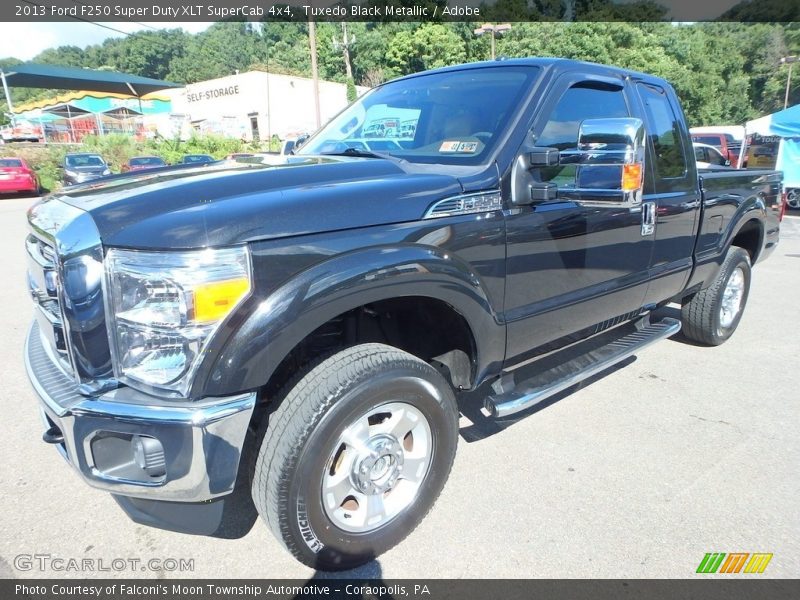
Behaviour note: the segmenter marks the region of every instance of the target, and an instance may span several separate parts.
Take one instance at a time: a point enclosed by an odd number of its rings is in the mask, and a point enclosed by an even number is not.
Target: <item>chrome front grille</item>
[[[29,363],[31,369],[36,375],[36,384],[46,396],[50,398],[60,407],[66,407],[81,397],[78,390],[78,385],[74,378],[63,370],[53,359],[44,344],[42,334],[39,325],[35,323],[30,332],[27,341],[26,359]]]
[[[63,324],[63,315],[60,304],[58,271],[55,252],[52,246],[31,234],[26,240],[26,248],[28,255],[28,285],[30,294],[36,308],[36,314],[37,322],[51,344],[53,352],[57,355],[64,368],[71,369],[69,361]]]
[[[42,257],[51,265],[55,265],[55,253],[54,249],[50,246],[36,239],[38,248]]]
[[[73,377],[82,393],[89,395],[114,386],[103,296],[103,251],[98,230],[90,214],[50,196],[31,208],[28,214],[31,233],[26,240],[28,259],[28,278],[30,293],[36,307],[35,314],[42,341],[61,368]]]

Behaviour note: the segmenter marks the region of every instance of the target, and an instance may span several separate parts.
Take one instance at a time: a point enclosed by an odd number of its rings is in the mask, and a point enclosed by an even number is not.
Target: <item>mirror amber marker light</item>
[[[631,192],[639,190],[642,185],[642,178],[643,172],[641,163],[635,163],[623,165],[622,176],[622,191],[627,192]]]

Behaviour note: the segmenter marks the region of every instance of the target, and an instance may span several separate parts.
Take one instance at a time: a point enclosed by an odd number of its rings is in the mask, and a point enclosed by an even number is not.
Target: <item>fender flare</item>
[[[748,198],[741,204],[734,215],[731,219],[731,226],[728,227],[721,239],[720,254],[723,260],[734,239],[746,224],[753,220],[758,221],[760,230],[759,247],[753,262],[755,263],[762,250],[765,239],[765,225],[767,217],[767,209],[763,199],[756,195]]]
[[[505,326],[494,309],[479,276],[463,260],[441,248],[410,244],[395,246],[378,246],[337,255],[298,274],[266,296],[249,298],[226,323],[229,335],[213,340],[194,378],[191,397],[222,396],[236,391],[256,389],[266,384],[282,360],[306,337],[329,320],[365,304],[400,297],[427,297],[445,302],[463,317],[471,330],[476,352],[473,382],[479,383],[487,373],[499,370],[505,355]]]
[[[759,254],[762,250],[765,238],[766,206],[762,198],[757,195],[752,195],[745,199],[737,208],[730,220],[728,226],[719,238],[717,245],[701,254],[695,254],[695,266],[685,289],[695,291],[710,284],[717,276],[727,253],[734,239],[745,225],[752,220],[758,220],[761,229]]]

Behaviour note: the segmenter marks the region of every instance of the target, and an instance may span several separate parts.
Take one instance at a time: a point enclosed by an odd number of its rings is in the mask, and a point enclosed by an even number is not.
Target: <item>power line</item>
[[[150,29],[154,31],[159,31],[159,29],[144,23],[132,21],[130,22],[134,24],[142,27]],[[88,5],[78,0],[70,0],[75,4],[86,7]],[[94,22],[90,22],[93,24],[103,26],[98,23]],[[132,35],[129,33],[125,33],[125,35]],[[120,30],[115,30],[118,31]]]
[[[137,32],[128,32],[104,24],[79,17],[70,15],[69,18],[78,21],[106,29],[120,34],[127,37],[130,36]],[[130,22],[136,25],[156,31],[156,32],[161,31],[160,29],[141,22]],[[30,0],[21,0],[25,3],[34,6],[44,8],[42,5]],[[73,3],[85,6],[85,4],[77,0],[71,0]],[[163,40],[157,40],[163,43]]]
[[[107,29],[126,36],[130,36],[130,33],[99,23],[95,22],[75,16],[70,16],[69,18],[86,23]],[[31,0],[22,0],[24,3],[41,8],[45,8],[45,7]]]
[[[99,27],[120,34],[125,37],[129,37],[137,33],[148,33],[146,32],[128,32],[97,22],[86,19],[76,16],[69,15],[68,17],[74,20]],[[163,46],[163,47],[167,47],[167,41],[159,37],[148,37],[147,39]],[[160,29],[141,22],[130,22],[142,27],[150,29],[156,32],[162,31]],[[32,0],[21,0],[25,3],[33,6],[45,8],[42,5]],[[88,6],[79,0],[70,0],[75,4],[83,6]]]

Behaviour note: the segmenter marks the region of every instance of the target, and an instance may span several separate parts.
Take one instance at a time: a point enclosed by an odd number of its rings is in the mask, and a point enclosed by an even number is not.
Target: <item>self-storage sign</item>
[[[188,102],[195,102],[217,98],[238,95],[239,93],[239,86],[237,85],[214,88],[203,91],[191,91],[187,92],[187,98]]]

